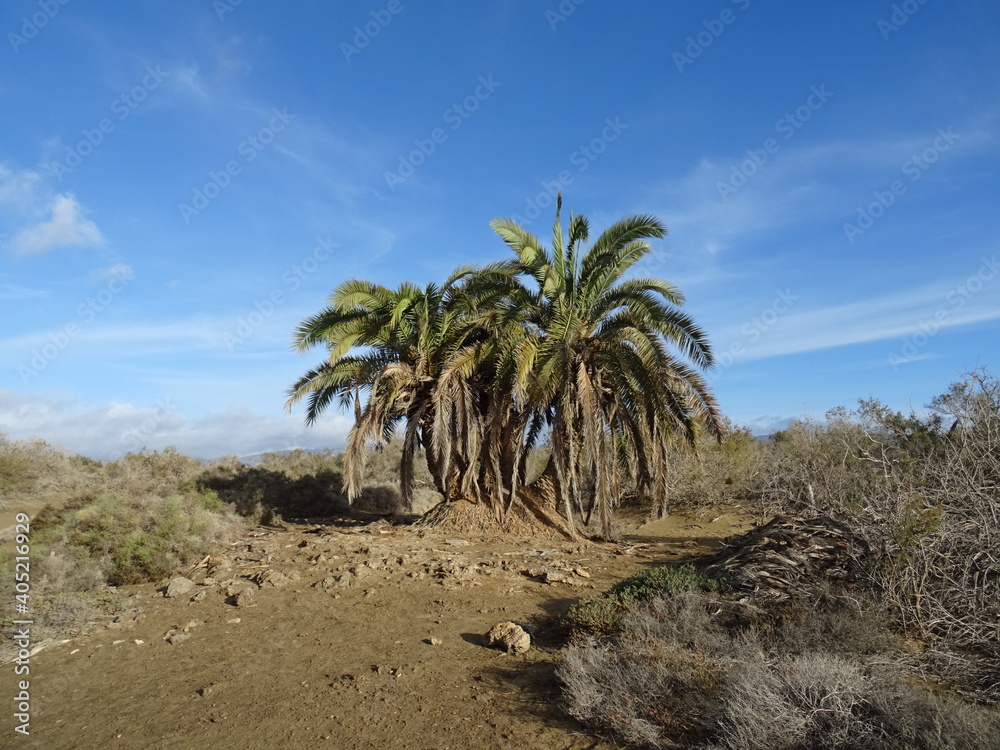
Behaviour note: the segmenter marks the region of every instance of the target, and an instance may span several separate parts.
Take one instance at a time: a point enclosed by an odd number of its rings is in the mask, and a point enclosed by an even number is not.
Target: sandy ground
[[[189,575],[198,584],[186,594],[166,599],[162,586],[142,585],[118,590],[123,608],[86,635],[51,645],[30,658],[31,736],[15,735],[10,711],[5,711],[0,746],[32,748],[435,748],[611,748],[558,711],[555,675],[559,643],[555,618],[581,597],[598,593],[622,578],[648,566],[678,560],[715,545],[719,539],[745,527],[729,514],[708,522],[676,517],[631,528],[620,546],[485,537],[462,539],[377,522],[367,526],[345,521],[256,529]],[[534,625],[534,646],[526,655],[512,656],[482,646],[482,634],[501,619]],[[4,695],[13,695],[13,664],[3,665]]]

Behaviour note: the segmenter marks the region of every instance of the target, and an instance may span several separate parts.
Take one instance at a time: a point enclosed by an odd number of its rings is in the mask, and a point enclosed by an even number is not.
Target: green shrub
[[[231,510],[223,508],[221,502],[212,493],[203,493],[183,495],[131,497],[109,494],[98,497],[94,502],[67,515],[61,525],[61,533],[66,544],[84,549],[98,562],[108,582],[117,585],[157,580],[171,574],[181,565],[206,552],[225,533],[233,528],[236,522]]]
[[[199,491],[198,495],[201,502],[202,507],[206,510],[214,512],[222,511],[225,507],[225,503],[220,499],[218,493],[213,490],[204,489]]]
[[[677,566],[661,566],[637,573],[612,586],[604,596],[588,597],[573,605],[563,619],[575,638],[585,634],[599,634],[610,633],[617,628],[628,605],[658,597],[668,597],[689,591],[716,593],[728,590],[727,581],[710,578],[690,565]]]

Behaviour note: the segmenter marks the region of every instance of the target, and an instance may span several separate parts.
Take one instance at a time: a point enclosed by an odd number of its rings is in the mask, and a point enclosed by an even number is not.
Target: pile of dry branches
[[[825,516],[806,519],[780,515],[764,525],[726,540],[724,550],[705,561],[705,572],[712,577],[725,577],[732,581],[736,592],[758,598],[782,601],[802,597],[826,587],[831,580],[854,585],[864,573],[864,565],[870,554],[869,543],[846,524]]]

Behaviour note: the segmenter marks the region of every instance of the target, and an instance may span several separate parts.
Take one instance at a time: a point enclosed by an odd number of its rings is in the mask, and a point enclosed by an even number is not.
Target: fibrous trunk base
[[[547,510],[528,502],[516,502],[507,516],[485,503],[476,503],[465,500],[441,502],[425,514],[414,524],[414,528],[433,528],[465,533],[490,534],[500,533],[521,536],[541,536],[567,539],[571,538],[568,528],[563,519]]]

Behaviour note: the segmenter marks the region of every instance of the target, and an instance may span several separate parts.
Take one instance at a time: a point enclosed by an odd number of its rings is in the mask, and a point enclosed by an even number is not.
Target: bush
[[[101,470],[100,464],[80,457],[70,457],[64,452],[40,440],[24,441],[10,441],[0,432],[0,508],[8,508],[14,499],[29,496],[60,500],[69,494],[83,491],[97,483]]]
[[[94,560],[98,560],[108,582],[114,585],[154,581],[166,576],[195,557],[205,554],[211,546],[236,527],[233,514],[205,509],[205,493],[165,497],[151,496],[132,498],[115,495],[103,495],[90,505],[73,512],[65,519],[61,535],[66,544],[86,550]]]
[[[843,597],[827,599],[823,608],[776,620],[766,630],[753,627],[738,605],[691,590],[666,598],[654,598],[627,606],[613,635],[568,646],[559,670],[566,710],[601,733],[633,746],[659,748],[691,747],[718,750],[804,750],[814,748],[882,750],[997,747],[998,713],[931,692],[908,681],[902,667],[890,666],[903,660],[897,641],[885,630],[877,610],[871,604],[861,608]]]
[[[659,566],[633,575],[616,584],[603,596],[585,598],[571,607],[563,620],[574,636],[602,634],[614,631],[620,624],[621,618],[629,605],[658,597],[673,596],[685,591],[718,592],[728,589],[728,582],[710,578],[689,565],[681,566]]]
[[[678,451],[669,483],[671,498],[660,498],[661,507],[737,505],[761,523],[775,515],[825,515],[849,523],[875,552],[868,573],[895,610],[894,616],[906,633],[928,645],[923,666],[942,679],[986,701],[1000,702],[1000,517],[995,510],[1000,504],[1000,380],[983,369],[969,374],[930,403],[928,413],[903,415],[874,400],[862,400],[855,411],[838,408],[828,413],[825,424],[797,420],[767,441],[757,441],[745,431],[733,430],[721,444],[703,443],[697,457]]]

